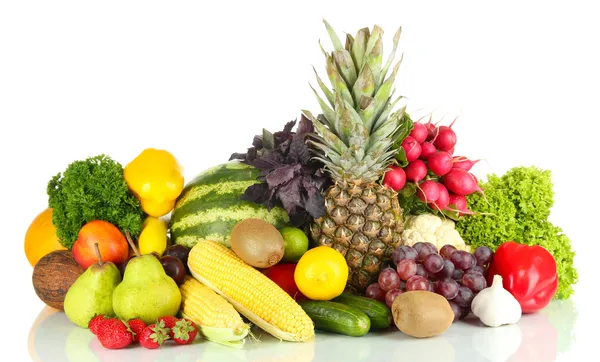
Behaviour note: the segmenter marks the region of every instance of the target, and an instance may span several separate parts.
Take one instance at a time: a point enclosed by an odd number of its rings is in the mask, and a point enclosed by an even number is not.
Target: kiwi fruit
[[[280,232],[271,224],[261,219],[252,218],[239,221],[232,230],[230,237],[231,248],[243,261],[252,266],[258,268],[268,268],[276,264],[282,259],[284,252],[284,240]]]
[[[391,308],[394,321],[398,329],[407,335],[418,338],[426,338],[436,336],[445,332],[450,326],[454,319],[454,314],[448,301],[442,295],[427,291],[410,291],[399,295],[395,298]]]

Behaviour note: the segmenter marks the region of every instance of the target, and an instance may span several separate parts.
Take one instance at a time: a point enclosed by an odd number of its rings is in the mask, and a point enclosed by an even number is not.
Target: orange
[[[24,248],[26,256],[31,266],[34,266],[42,257],[55,250],[68,250],[60,244],[59,239],[56,234],[56,229],[52,222],[52,209],[48,208],[38,214],[30,225],[25,236]]]
[[[296,266],[294,274],[294,280],[301,293],[312,300],[330,300],[338,296],[344,291],[348,277],[348,267],[344,256],[336,250],[327,246],[319,246],[308,250],[303,254]]]

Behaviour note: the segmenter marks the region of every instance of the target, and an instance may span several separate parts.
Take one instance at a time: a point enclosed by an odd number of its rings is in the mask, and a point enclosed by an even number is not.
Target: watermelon
[[[230,248],[229,236],[233,228],[239,221],[250,218],[257,218],[262,219],[272,224],[278,229],[288,224],[289,216],[283,208],[275,207],[269,211],[265,206],[239,199],[248,187],[256,183],[260,170],[239,161],[231,161],[202,172],[186,185],[177,200],[170,221],[170,230],[173,243],[183,245],[191,248],[200,240],[207,239],[215,241]]]

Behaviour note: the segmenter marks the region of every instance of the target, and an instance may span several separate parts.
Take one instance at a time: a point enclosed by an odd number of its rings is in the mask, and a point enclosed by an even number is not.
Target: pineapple
[[[325,97],[325,101],[313,87],[322,112],[316,118],[310,111],[302,111],[314,124],[317,135],[313,141],[314,157],[324,164],[335,184],[324,192],[326,213],[311,225],[310,232],[314,244],[333,247],[344,255],[349,266],[348,291],[363,293],[367,285],[374,281],[385,264],[389,262],[392,252],[401,242],[401,233],[403,228],[402,213],[396,192],[377,183],[393,161],[396,151],[391,148],[406,130],[409,119],[405,118],[405,107],[393,112],[394,107],[402,97],[393,98],[393,85],[401,60],[394,65],[389,76],[387,74],[393,61],[401,32],[401,27],[394,35],[392,52],[382,65],[382,29],[376,25],[371,32],[367,27],[359,30],[355,37],[347,34],[345,48],[331,26],[324,21],[335,50],[330,55],[325,51],[327,73],[333,89],[329,89],[316,73],[317,82]]]

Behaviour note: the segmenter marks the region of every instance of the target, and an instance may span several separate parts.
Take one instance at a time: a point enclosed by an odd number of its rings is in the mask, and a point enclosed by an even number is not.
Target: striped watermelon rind
[[[240,197],[248,187],[256,183],[260,170],[238,161],[232,161],[206,170],[197,176],[185,186],[177,201],[170,220],[170,230],[173,243],[182,245],[192,248],[199,240],[206,239],[215,241],[230,248],[229,236],[233,228],[239,221],[249,218],[260,218],[270,223],[279,229],[289,223],[289,217],[286,211],[280,207],[276,207],[269,211],[266,207],[249,201],[240,200]]]

